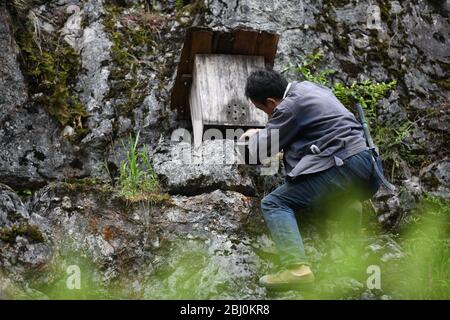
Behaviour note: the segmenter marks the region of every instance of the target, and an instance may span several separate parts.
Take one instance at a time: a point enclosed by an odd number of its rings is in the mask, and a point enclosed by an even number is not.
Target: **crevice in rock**
[[[232,186],[230,187],[226,186],[222,183],[218,183],[214,184],[209,184],[205,187],[202,187],[201,184],[195,186],[183,187],[172,187],[166,192],[172,195],[191,196],[195,196],[203,194],[212,192],[216,190],[227,191],[232,191],[237,192],[243,195],[252,197],[256,196],[254,189],[249,187],[241,186]]]

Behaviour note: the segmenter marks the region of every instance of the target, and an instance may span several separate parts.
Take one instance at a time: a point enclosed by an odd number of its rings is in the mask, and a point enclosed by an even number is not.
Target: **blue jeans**
[[[321,172],[299,176],[294,179],[288,180],[262,199],[261,206],[265,222],[277,247],[282,267],[287,268],[302,264],[309,264],[305,254],[303,242],[299,231],[294,211],[296,209],[306,209],[318,207],[331,195],[350,196],[362,201],[368,199],[374,195],[380,186],[375,174],[371,160],[371,151],[367,150],[354,155],[344,160],[344,164],[340,166],[335,166]]]

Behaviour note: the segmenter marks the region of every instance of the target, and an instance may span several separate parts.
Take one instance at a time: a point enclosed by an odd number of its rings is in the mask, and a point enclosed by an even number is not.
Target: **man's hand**
[[[243,134],[241,136],[239,139],[240,140],[244,140],[245,138],[249,138],[255,134],[262,129],[250,129],[248,130]]]

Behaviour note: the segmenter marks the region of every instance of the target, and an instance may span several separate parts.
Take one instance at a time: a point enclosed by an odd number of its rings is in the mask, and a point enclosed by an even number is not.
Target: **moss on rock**
[[[126,207],[126,204],[130,204],[142,202],[149,203],[153,205],[161,205],[172,206],[172,201],[171,196],[167,193],[160,192],[157,190],[153,192],[142,192],[127,196],[123,195],[120,190],[100,180],[91,178],[87,178],[83,179],[73,179],[67,180],[63,183],[56,183],[51,187],[59,190],[63,194],[69,195],[71,194],[76,195],[86,193],[95,193],[99,199],[104,199],[106,203],[110,200],[115,199],[118,203],[118,207]]]
[[[114,63],[114,68],[112,68],[109,78],[111,82],[110,97],[116,98],[119,102],[117,106],[119,113],[127,115],[135,108],[141,104],[147,94],[147,81],[140,80],[140,73],[144,69],[150,67],[145,60],[145,56],[153,53],[153,49],[155,45],[154,35],[159,32],[159,29],[164,22],[164,18],[155,13],[148,12],[136,7],[136,12],[130,13],[125,12],[128,8],[110,4],[105,6],[106,16],[104,21],[105,29],[110,35],[113,44],[111,50],[111,56]]]
[[[450,90],[450,78],[445,78],[447,79],[435,80],[435,83],[441,88],[445,90]]]
[[[8,227],[4,227],[0,228],[0,239],[5,242],[10,243],[14,243],[17,236],[21,236],[25,237],[35,243],[39,243],[44,241],[44,238],[41,232],[37,226],[26,223],[18,223]]]
[[[30,91],[35,94],[35,100],[44,106],[51,115],[63,126],[69,124],[75,128],[78,133],[84,133],[83,121],[88,115],[85,107],[76,96],[73,89],[80,67],[78,53],[68,44],[60,39],[59,35],[55,33],[45,33],[45,37],[43,36],[38,37],[30,20],[22,21],[23,17],[16,25],[16,34],[17,42],[22,52],[21,59],[22,66],[30,84]]]

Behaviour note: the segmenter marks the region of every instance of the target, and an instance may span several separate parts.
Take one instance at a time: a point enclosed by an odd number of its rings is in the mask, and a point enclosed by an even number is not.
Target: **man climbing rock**
[[[330,89],[307,81],[288,83],[282,75],[272,70],[260,69],[255,71],[248,77],[245,90],[247,96],[256,107],[269,115],[269,120],[263,130],[249,129],[240,139],[248,139],[248,149],[250,157],[263,161],[282,150],[286,174],[285,182],[261,200],[261,206],[264,219],[279,253],[282,270],[277,273],[263,276],[260,280],[261,284],[269,288],[280,288],[300,285],[314,281],[314,277],[305,254],[302,239],[298,227],[294,211],[316,207],[330,194],[344,194],[357,190],[356,199],[363,200],[370,198],[379,188],[379,181],[375,173],[371,151],[367,145],[363,128],[352,113],[341,104]],[[278,148],[272,148],[278,142]],[[382,166],[377,159],[377,165]]]

